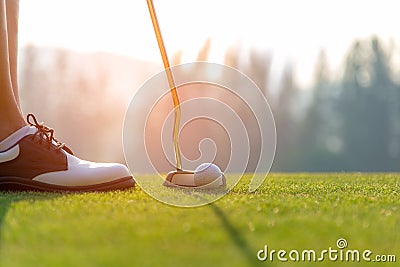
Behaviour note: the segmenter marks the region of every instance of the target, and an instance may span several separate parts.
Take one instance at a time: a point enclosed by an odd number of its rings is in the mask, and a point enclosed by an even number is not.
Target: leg
[[[18,6],[18,0],[0,0],[0,190],[29,190],[52,191],[103,191],[129,188],[136,185],[127,167],[121,164],[107,164],[84,161],[72,155],[72,151],[53,137],[54,131],[48,127],[38,123],[35,117],[31,114],[27,117],[31,127],[26,126],[18,103],[17,62]]]
[[[1,123],[0,132],[0,140],[2,140],[15,131],[22,127],[26,124],[23,118],[14,95],[11,78],[10,71],[10,63],[8,45],[8,32],[7,28],[6,5],[6,0],[0,0],[0,125]]]
[[[18,24],[19,4],[19,0],[6,0],[6,15],[7,23],[8,43],[9,61],[11,82],[15,99],[19,107],[18,81],[17,70],[18,41]]]

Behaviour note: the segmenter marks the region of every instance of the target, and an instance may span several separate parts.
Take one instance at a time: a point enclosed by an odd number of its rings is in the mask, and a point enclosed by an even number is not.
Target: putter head
[[[208,184],[204,185],[197,185],[195,182],[194,176],[194,172],[192,171],[176,170],[177,171],[173,171],[169,172],[164,182],[163,183],[164,186],[171,187],[180,187],[197,188],[208,189],[221,187],[225,187],[226,185],[226,179],[224,175],[223,174],[218,178],[212,182]]]

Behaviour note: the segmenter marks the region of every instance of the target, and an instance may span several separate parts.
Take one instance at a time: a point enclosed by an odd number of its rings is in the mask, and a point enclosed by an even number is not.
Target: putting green
[[[249,180],[246,176],[229,194],[212,204],[196,208],[179,208],[166,205],[154,200],[138,188],[122,192],[71,194],[29,193],[0,193],[0,266],[202,266],[309,266],[315,264],[306,261],[282,263],[276,258],[262,262],[257,259],[257,252],[267,245],[269,250],[314,250],[318,253],[330,247],[337,249],[337,239],[344,238],[347,242],[347,249],[373,252],[371,258],[377,255],[395,255],[397,262],[382,264],[378,266],[397,266],[400,258],[400,174],[359,174],[336,173],[332,174],[271,174],[255,193],[247,193]],[[326,257],[320,264],[327,266],[366,266],[366,262],[332,262]]]

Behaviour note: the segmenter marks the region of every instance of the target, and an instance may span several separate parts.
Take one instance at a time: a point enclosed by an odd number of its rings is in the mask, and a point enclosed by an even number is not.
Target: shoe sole
[[[36,181],[24,178],[16,177],[0,177],[0,191],[33,191],[56,192],[98,192],[118,190],[122,190],[130,188],[135,186],[135,180],[130,176],[128,177],[120,178],[120,179],[104,183],[97,184],[84,186],[66,186],[54,185]]]

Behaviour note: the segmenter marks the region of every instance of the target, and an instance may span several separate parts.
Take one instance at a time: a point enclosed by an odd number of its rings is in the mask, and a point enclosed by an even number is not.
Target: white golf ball
[[[201,186],[209,184],[213,182],[222,176],[223,174],[219,167],[217,165],[210,163],[203,163],[196,168],[194,172],[194,182],[196,186]]]

